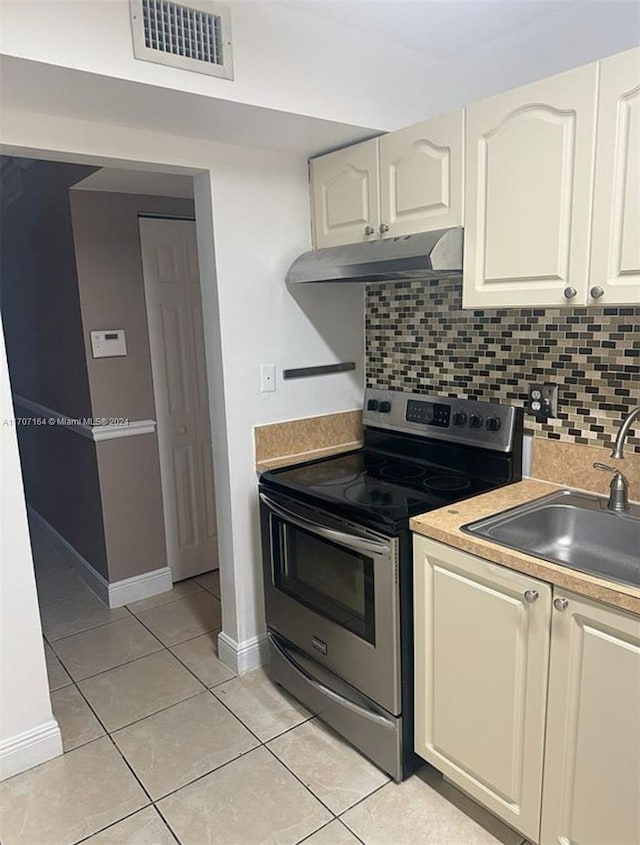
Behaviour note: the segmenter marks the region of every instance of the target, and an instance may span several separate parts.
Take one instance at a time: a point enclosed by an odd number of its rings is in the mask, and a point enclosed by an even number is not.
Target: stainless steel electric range
[[[264,472],[260,479],[260,507],[270,676],[398,781],[415,769],[413,749],[413,611],[410,518],[521,479],[522,410],[502,405],[371,389],[366,391],[363,449],[291,467]]]

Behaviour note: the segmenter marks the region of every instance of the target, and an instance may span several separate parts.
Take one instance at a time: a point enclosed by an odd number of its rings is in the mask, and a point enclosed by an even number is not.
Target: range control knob
[[[496,417],[491,417],[486,419],[486,428],[488,431],[495,432],[499,430],[501,425],[500,419]]]
[[[388,401],[380,401],[378,407],[379,412],[383,413],[387,413],[390,412],[391,408],[391,403]]]
[[[467,416],[465,412],[461,411],[455,411],[453,415],[453,424],[457,426],[464,425],[467,421]]]
[[[483,423],[483,417],[477,414],[472,414],[469,418],[469,424],[470,428],[478,429],[482,427]]]
[[[367,403],[367,410],[372,411],[377,411],[379,406],[379,403],[377,399],[369,399]]]

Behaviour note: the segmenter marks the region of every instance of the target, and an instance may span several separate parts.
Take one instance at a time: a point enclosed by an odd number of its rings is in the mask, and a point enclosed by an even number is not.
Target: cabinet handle
[[[529,589],[524,592],[524,596],[525,600],[529,603],[533,603],[539,598],[539,594],[537,590]]]
[[[379,227],[379,231],[382,235],[383,234],[389,231],[389,225],[385,224],[386,223],[381,223]]]
[[[590,294],[593,299],[598,299],[604,295],[604,289],[600,286],[595,286],[590,289]]]
[[[571,299],[575,297],[577,294],[577,290],[573,287],[569,286],[564,289],[563,293],[565,298],[567,299]]]
[[[373,226],[367,225],[364,230],[364,234],[367,236],[372,236],[375,232],[375,230]]]
[[[569,602],[567,598],[556,597],[553,602],[555,608],[560,611],[564,611],[568,606]]]

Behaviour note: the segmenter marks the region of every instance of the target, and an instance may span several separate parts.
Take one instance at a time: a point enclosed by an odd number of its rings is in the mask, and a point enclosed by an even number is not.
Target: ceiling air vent
[[[207,0],[198,0],[187,5],[163,0],[130,0],[130,5],[135,56],[139,59],[229,79],[233,79],[233,72],[229,8]]]

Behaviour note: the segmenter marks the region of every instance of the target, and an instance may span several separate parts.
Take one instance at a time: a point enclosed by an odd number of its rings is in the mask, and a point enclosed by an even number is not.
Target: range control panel
[[[507,452],[512,450],[514,434],[522,427],[522,409],[496,403],[486,403],[473,400],[423,396],[418,394],[372,389],[366,389],[363,419],[364,425],[410,433],[433,439],[438,439]]]
[[[449,426],[451,410],[448,405],[419,400],[407,400],[406,404],[405,421],[420,423],[426,425],[436,426],[445,428]]]

